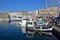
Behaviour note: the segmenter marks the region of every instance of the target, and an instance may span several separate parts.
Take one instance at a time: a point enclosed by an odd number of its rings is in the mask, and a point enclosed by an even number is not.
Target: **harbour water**
[[[10,22],[0,22],[0,40],[57,40],[57,38],[56,37],[52,35],[44,34],[41,35],[37,33],[36,32],[32,38],[28,38],[25,33],[23,33],[21,29],[24,27],[22,27],[17,23],[20,21],[11,21],[13,22],[8,23]],[[23,30],[24,30],[24,29],[23,28]]]

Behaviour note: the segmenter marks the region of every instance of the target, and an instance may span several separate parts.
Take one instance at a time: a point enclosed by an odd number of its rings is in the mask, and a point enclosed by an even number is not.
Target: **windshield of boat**
[[[26,23],[32,25],[32,22],[31,22]]]
[[[23,17],[19,17],[17,18],[21,18]]]
[[[43,21],[38,21],[38,24],[46,25],[47,24]]]

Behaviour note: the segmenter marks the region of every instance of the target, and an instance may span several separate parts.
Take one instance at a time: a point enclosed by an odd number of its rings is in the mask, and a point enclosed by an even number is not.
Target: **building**
[[[44,8],[32,11],[32,14],[38,16],[38,15],[41,16],[56,16],[57,14],[57,7],[47,7],[49,8]]]
[[[11,15],[10,16],[16,15],[27,16],[28,12],[22,11],[18,11],[16,12],[9,12],[7,13]]]
[[[31,12],[24,11],[20,11],[12,12],[8,12],[2,13],[4,12],[0,13],[0,17],[8,17],[10,14],[10,16],[18,14],[17,15],[27,16],[31,17],[42,16],[42,17],[45,16],[54,16],[58,15],[57,12],[57,7],[47,7],[49,8],[44,8],[36,10],[30,11]]]
[[[0,18],[6,18],[10,15],[6,12],[1,12],[0,14]]]

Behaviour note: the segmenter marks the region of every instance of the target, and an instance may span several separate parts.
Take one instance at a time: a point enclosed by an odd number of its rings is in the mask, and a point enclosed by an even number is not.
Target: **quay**
[[[52,31],[52,34],[59,40],[60,40],[60,27],[57,27],[55,26]]]

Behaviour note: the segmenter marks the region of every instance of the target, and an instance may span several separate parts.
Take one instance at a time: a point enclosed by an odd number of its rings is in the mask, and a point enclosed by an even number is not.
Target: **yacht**
[[[16,15],[18,14],[10,16],[11,21],[17,21],[22,20],[22,16],[20,15]]]

